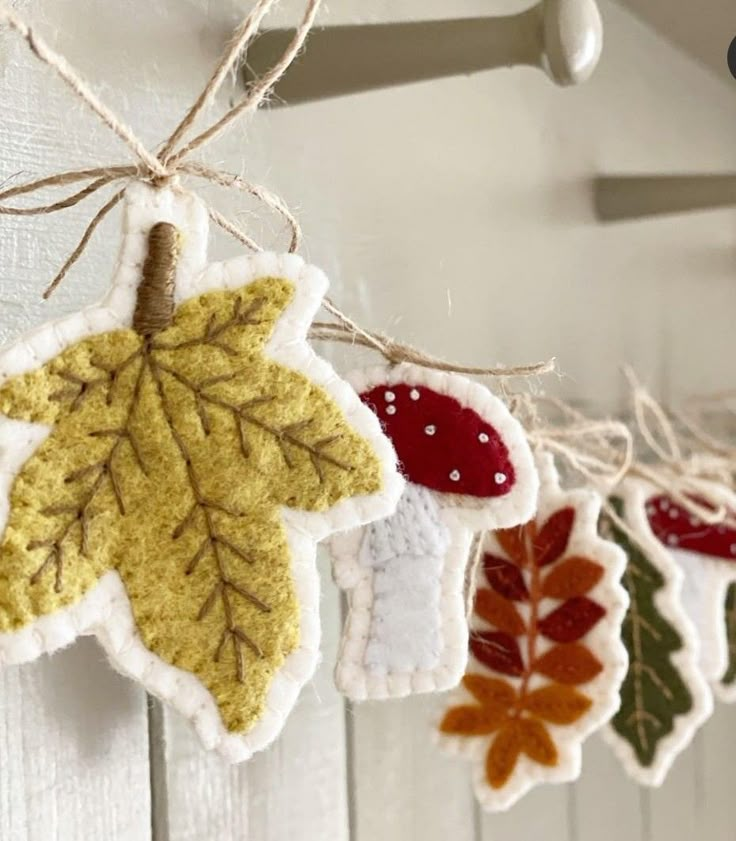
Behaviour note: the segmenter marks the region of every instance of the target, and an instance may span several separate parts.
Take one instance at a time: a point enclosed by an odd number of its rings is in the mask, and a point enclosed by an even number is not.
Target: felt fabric
[[[462,494],[483,498],[506,495],[515,483],[515,473],[506,445],[493,425],[472,409],[463,405],[455,398],[422,385],[403,383],[382,383],[363,392],[361,398],[379,418],[396,451],[405,477],[412,483],[444,493]]]
[[[467,659],[468,633],[464,596],[464,575],[474,530],[513,525],[529,517],[535,503],[537,476],[523,431],[501,403],[487,389],[463,377],[404,364],[355,373],[349,378],[366,403],[373,408],[395,446],[408,485],[394,515],[367,527],[359,534],[335,537],[331,542],[336,582],[348,591],[350,605],[336,671],[337,687],[354,700],[394,697],[451,688],[459,682]]]
[[[728,588],[736,579],[736,529],[727,524],[709,525],[702,522],[665,495],[657,494],[647,500],[647,515],[654,535],[672,554],[685,576],[682,597],[684,608],[694,625],[700,641],[699,665],[703,673],[723,701],[736,700],[723,690],[722,678],[728,667],[729,656],[727,630],[724,607]],[[736,510],[735,500],[726,498],[724,502],[732,510]]]
[[[0,548],[0,654],[9,662],[22,662],[69,641],[74,631],[98,634],[121,670],[137,677],[192,718],[206,742],[233,760],[244,759],[274,738],[299,689],[317,662],[318,598],[313,562],[316,539],[388,513],[395,505],[403,485],[396,472],[394,455],[373,417],[302,340],[325,288],[324,278],[297,258],[265,255],[215,265],[188,276],[206,217],[200,205],[137,185],[128,200],[125,247],[109,301],[118,298],[117,331],[90,331],[94,309],[83,320],[51,325],[0,355],[0,410],[6,417],[0,430],[6,449],[13,436],[29,436],[15,463],[1,465],[9,496]],[[185,229],[190,246],[177,275],[178,304],[171,327],[144,338],[130,328],[136,289],[129,284],[151,222],[168,216]]]
[[[439,745],[448,752],[469,757],[474,761],[474,788],[481,805],[488,811],[505,810],[540,782],[566,782],[580,774],[581,746],[586,736],[606,723],[617,707],[619,688],[626,672],[626,653],[619,637],[628,599],[618,580],[624,568],[624,553],[596,533],[601,500],[593,491],[562,491],[550,456],[539,457],[541,483],[536,517],[522,526],[490,533],[484,541],[471,626],[470,649],[472,656],[460,688],[451,699],[438,727]]]
[[[728,702],[736,699],[736,584],[732,583],[728,588],[725,600],[725,622],[727,645],[727,666],[717,690],[718,697]]]
[[[440,611],[442,562],[451,545],[451,533],[442,521],[439,507],[427,489],[409,484],[399,502],[396,512],[390,517],[366,526],[359,561],[374,570],[374,601],[364,658],[367,671],[374,675],[384,675],[416,669],[429,672],[439,664],[442,642],[439,626],[424,623],[426,616]],[[424,625],[426,632],[417,635],[416,628]]]
[[[630,657],[629,670],[621,689],[621,705],[605,734],[629,774],[639,783],[656,786],[661,784],[677,755],[687,747],[699,727],[712,711],[712,698],[698,664],[698,641],[695,629],[683,608],[682,593],[683,575],[673,558],[654,536],[647,521],[646,500],[652,495],[649,486],[636,480],[626,480],[620,497],[610,500],[618,518],[603,517],[602,532],[618,543],[628,556],[623,582],[630,596],[630,606],[623,628],[623,640]]]
[[[665,495],[657,494],[647,500],[647,514],[652,531],[659,540],[670,548],[679,548],[707,556],[720,558],[726,561],[736,562],[736,528],[726,524],[712,526],[703,522]]]

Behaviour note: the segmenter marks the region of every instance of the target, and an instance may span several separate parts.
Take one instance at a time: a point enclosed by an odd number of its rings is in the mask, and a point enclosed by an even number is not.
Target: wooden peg
[[[720,208],[736,205],[736,174],[708,174],[704,175],[662,175],[608,176],[595,178],[593,184],[595,214],[599,220],[608,222],[662,215]]]
[[[579,84],[591,76],[598,62],[602,47],[602,22],[595,0],[543,0],[539,4],[518,14],[507,16],[380,24],[336,26],[313,30],[303,52],[275,88],[275,104],[294,104],[420,81],[473,73],[494,68],[521,65],[540,67],[557,85]],[[272,30],[261,35],[249,49],[245,73],[248,83],[262,75],[279,57],[293,35],[292,30]]]

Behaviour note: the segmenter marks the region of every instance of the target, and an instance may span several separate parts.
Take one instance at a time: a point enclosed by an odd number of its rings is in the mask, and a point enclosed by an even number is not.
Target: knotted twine
[[[201,93],[157,153],[149,151],[130,126],[124,123],[95,93],[89,85],[64,57],[50,47],[23,19],[0,0],[0,21],[19,33],[35,56],[55,71],[70,89],[133,153],[135,163],[101,166],[60,173],[0,191],[0,214],[27,216],[54,213],[75,206],[108,186],[138,180],[184,193],[189,192],[180,185],[182,178],[202,179],[223,187],[243,191],[283,218],[290,231],[289,253],[297,252],[302,238],[301,227],[285,202],[273,192],[234,174],[191,160],[192,153],[206,146],[235,121],[255,112],[291,65],[303,46],[315,20],[322,0],[308,0],[303,16],[283,54],[269,71],[251,85],[234,105],[204,130],[187,140],[199,116],[212,102],[232,69],[240,60],[276,0],[258,0],[237,29]],[[309,335],[314,339],[363,345],[379,352],[391,363],[408,362],[440,370],[499,377],[535,377],[554,370],[554,360],[524,366],[470,367],[444,361],[381,334],[365,330],[339,310],[328,298],[322,305],[338,321],[316,324]],[[84,252],[97,227],[124,196],[124,185],[108,199],[93,216],[80,240],[44,293],[44,299],[50,296]],[[33,207],[17,207],[4,204],[7,200],[49,188],[82,184],[83,188],[59,200]],[[263,250],[248,234],[210,205],[206,205],[209,216],[216,224],[253,251]]]
[[[729,505],[733,493],[736,470],[736,451],[709,437],[690,422],[680,422],[680,432],[668,413],[640,383],[631,368],[623,368],[630,387],[630,399],[635,422],[634,429],[645,446],[643,456],[637,457],[633,433],[624,422],[608,419],[594,421],[572,406],[554,397],[544,396],[534,398],[527,394],[513,396],[511,409],[524,425],[531,445],[538,452],[550,452],[603,497],[603,512],[635,543],[641,546],[641,539],[617,513],[609,500],[616,495],[622,482],[628,477],[643,479],[671,498],[691,514],[710,526],[731,520],[734,514]],[[543,407],[547,410],[544,419],[540,411]]]

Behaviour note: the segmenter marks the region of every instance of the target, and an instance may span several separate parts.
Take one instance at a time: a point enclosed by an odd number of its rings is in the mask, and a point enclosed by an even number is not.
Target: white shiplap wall
[[[730,210],[602,228],[592,217],[589,178],[596,173],[730,170],[736,166],[736,105],[732,91],[609,2],[603,3],[607,46],[596,78],[580,89],[560,91],[532,70],[504,71],[258,115],[211,151],[211,159],[280,190],[299,211],[308,236],[306,254],[333,276],[333,297],[359,319],[448,356],[469,360],[527,361],[557,355],[564,373],[560,391],[608,410],[619,408],[623,392],[616,365],[626,358],[664,398],[734,385],[734,214]],[[575,785],[537,790],[505,816],[481,816],[474,807],[465,764],[438,756],[427,734],[436,709],[432,698],[346,708],[331,684],[341,605],[323,558],[325,659],[276,746],[246,765],[234,769],[203,753],[183,722],[156,706],[150,710],[143,692],[111,671],[93,641],[84,641],[43,663],[0,671],[0,840],[5,841],[201,841],[348,841],[520,841],[539,836],[549,841],[672,841],[733,839],[736,816],[730,773],[736,745],[736,708],[720,708],[659,792],[644,792],[626,781],[606,747],[593,738],[586,748],[583,778]],[[246,0],[23,0],[17,4],[84,71],[152,146],[159,142],[201,83]],[[117,161],[125,153],[6,32],[0,38],[0,181],[21,171],[25,177],[104,160]],[[97,298],[105,287],[117,243],[115,218],[104,224],[87,256],[48,305],[38,295],[82,229],[90,211],[83,205],[54,218],[0,219],[0,339]],[[515,0],[406,0],[401,4],[345,0],[330,10],[333,21],[500,13],[523,5]],[[246,217],[269,246],[277,245],[275,224]],[[284,2],[279,20],[294,20],[299,2]],[[236,251],[232,243],[215,242],[217,256]]]

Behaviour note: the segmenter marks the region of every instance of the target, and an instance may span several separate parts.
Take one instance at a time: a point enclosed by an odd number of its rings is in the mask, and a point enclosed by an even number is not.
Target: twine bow
[[[301,227],[285,202],[270,190],[236,175],[191,159],[192,154],[211,142],[236,120],[256,111],[299,53],[314,23],[322,0],[308,0],[302,19],[282,55],[269,71],[250,86],[241,99],[208,127],[187,140],[199,116],[210,104],[258,30],[276,0],[257,0],[252,10],[238,27],[203,90],[156,154],[150,152],[129,126],[104,104],[76,71],[14,12],[0,2],[0,23],[5,23],[21,35],[34,55],[54,70],[78,98],[129,147],[136,161],[131,164],[101,166],[60,173],[0,191],[0,214],[27,216],[53,213],[72,207],[112,184],[138,179],[184,192],[178,181],[183,177],[202,179],[220,186],[245,192],[282,217],[290,230],[289,252],[298,251],[302,237]],[[500,377],[522,377],[542,375],[555,369],[554,359],[525,366],[468,367],[444,361],[382,335],[364,330],[328,300],[323,305],[338,321],[315,324],[310,336],[318,340],[359,344],[379,352],[390,362],[408,362],[441,370]],[[84,252],[96,228],[124,196],[124,185],[94,215],[79,242],[45,291],[44,299],[50,296]],[[55,202],[32,207],[16,207],[3,204],[10,199],[54,187],[82,184],[82,188]],[[208,204],[208,215],[217,225],[253,251],[263,250],[246,232]]]
[[[102,102],[91,88],[60,54],[56,52],[14,12],[0,5],[0,23],[6,23],[23,37],[34,55],[54,70],[67,85],[128,147],[136,159],[135,164],[102,166],[60,173],[0,192],[0,214],[26,216],[52,213],[72,207],[113,183],[135,179],[145,181],[157,186],[171,185],[175,189],[181,189],[177,182],[179,175],[199,178],[218,185],[246,192],[283,217],[291,231],[290,252],[297,251],[301,241],[301,228],[283,200],[265,187],[251,183],[237,175],[190,160],[191,154],[218,136],[236,119],[257,110],[273,86],[284,74],[300,50],[314,22],[321,0],[309,0],[302,20],[281,58],[245,95],[220,118],[184,144],[200,113],[209,106],[243,51],[256,33],[263,19],[273,5],[274,0],[257,0],[252,10],[238,28],[202,92],[156,154],[149,151],[130,127]],[[125,194],[122,187],[97,212],[88,225],[80,241],[44,293],[44,299],[50,296],[85,250],[94,231]],[[82,189],[58,201],[33,207],[13,207],[1,204],[12,198],[47,188],[65,186],[87,182]],[[252,250],[262,250],[258,244],[236,225],[208,205],[208,212],[213,221]]]

